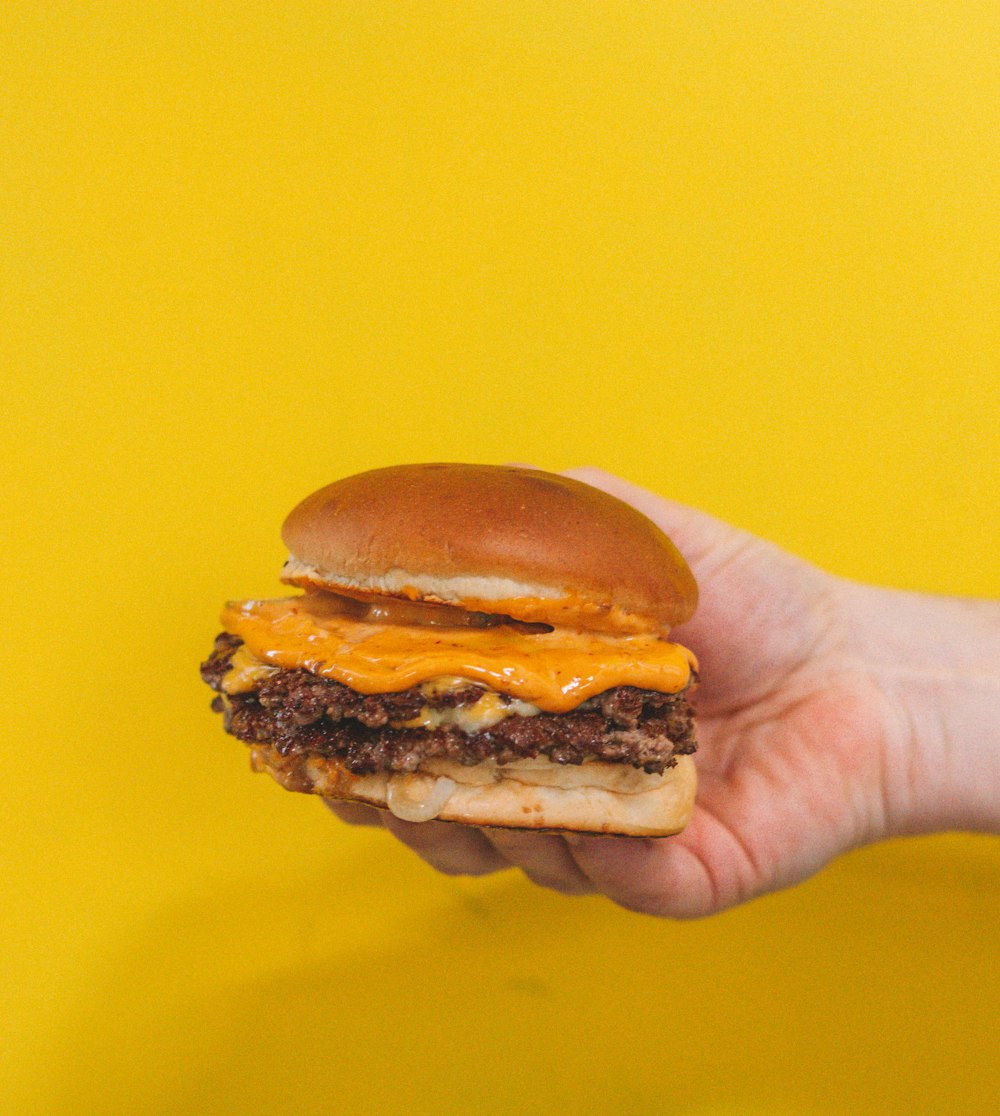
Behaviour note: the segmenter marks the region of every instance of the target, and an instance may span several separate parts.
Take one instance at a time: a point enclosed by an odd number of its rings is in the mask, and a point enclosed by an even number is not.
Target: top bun
[[[282,572],[282,581],[358,597],[385,596],[460,606],[470,610],[505,614],[523,621],[624,633],[663,632],[694,614],[698,590],[688,566],[668,537],[641,513],[611,495],[576,480],[538,470],[487,465],[423,464],[382,468],[341,479],[306,497],[286,518],[281,535],[291,554]]]

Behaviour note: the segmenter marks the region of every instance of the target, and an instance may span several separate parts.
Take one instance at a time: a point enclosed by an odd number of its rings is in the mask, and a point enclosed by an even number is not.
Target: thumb
[[[720,712],[751,703],[816,649],[825,630],[823,602],[828,595],[828,575],[771,543],[699,511],[667,499],[596,468],[571,469],[567,475],[601,489],[635,507],[669,535],[690,565],[699,587],[699,605],[693,618],[675,630],[675,637],[695,651],[701,664],[703,679],[700,704],[705,711]]]
[[[668,499],[601,469],[587,466],[566,470],[563,474],[605,491],[640,511],[670,537],[691,567],[697,579],[711,578],[717,568],[727,564],[744,549],[767,545],[753,535],[698,510]]]

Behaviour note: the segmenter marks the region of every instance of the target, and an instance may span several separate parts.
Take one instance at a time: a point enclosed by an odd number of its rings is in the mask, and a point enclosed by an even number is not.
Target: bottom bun
[[[446,761],[429,761],[415,773],[354,775],[334,758],[298,754],[283,756],[270,744],[251,745],[252,768],[267,772],[287,789],[376,806],[409,821],[439,820],[478,826],[657,838],[680,832],[689,821],[696,790],[696,771],[690,756],[682,756],[662,774],[648,774],[626,765],[599,763],[560,766],[543,757],[499,766],[493,761],[467,767]]]

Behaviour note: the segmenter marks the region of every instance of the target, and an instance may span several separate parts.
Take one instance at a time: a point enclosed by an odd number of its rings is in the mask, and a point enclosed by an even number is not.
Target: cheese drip
[[[507,625],[484,629],[436,628],[364,622],[331,610],[327,604],[308,595],[293,598],[229,603],[221,615],[224,629],[242,640],[251,654],[269,667],[307,670],[318,676],[333,679],[362,694],[398,692],[446,675],[468,679],[552,713],[568,712],[592,696],[624,684],[671,694],[686,688],[697,661],[688,649],[647,634],[619,636],[557,628],[550,632],[527,634]]]

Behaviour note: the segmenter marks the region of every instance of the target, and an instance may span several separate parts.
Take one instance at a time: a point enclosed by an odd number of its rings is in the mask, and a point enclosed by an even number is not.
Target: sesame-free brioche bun
[[[287,517],[281,535],[291,554],[281,574],[284,582],[358,597],[385,596],[459,606],[467,610],[501,613],[522,621],[616,632],[665,632],[694,614],[698,590],[688,566],[668,537],[641,513],[607,493],[571,478],[527,468],[460,464],[418,464],[377,469],[333,482],[304,499]]]
[[[690,819],[696,792],[696,771],[690,755],[678,756],[676,764],[657,776],[620,765],[597,763],[568,767],[540,759],[498,766],[489,762],[468,767],[453,762],[429,761],[426,769],[411,773],[354,775],[336,758],[302,754],[282,755],[273,745],[257,744],[250,748],[253,769],[267,772],[286,789],[390,809],[396,816],[412,821],[437,820],[487,827],[604,834],[631,837],[666,837],[682,831]]]

